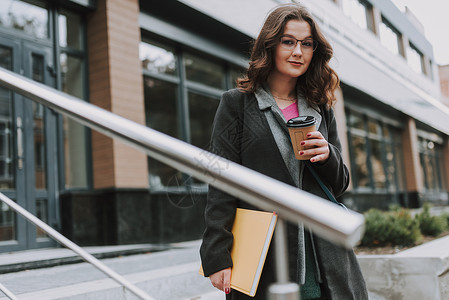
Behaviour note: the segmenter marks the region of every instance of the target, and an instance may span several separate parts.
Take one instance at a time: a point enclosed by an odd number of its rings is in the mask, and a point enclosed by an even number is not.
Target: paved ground
[[[114,258],[101,259],[105,264],[156,299],[161,300],[196,299],[224,300],[223,294],[213,288],[207,279],[197,274],[200,265],[198,252],[199,242],[188,243],[172,245],[170,250],[149,252]],[[0,283],[8,289],[21,300],[70,299],[137,299],[124,289],[88,263],[76,263],[4,274],[0,274]],[[0,255],[0,265],[4,268],[9,264],[15,265],[32,261],[47,261],[51,260],[70,261],[72,256],[71,251],[64,249],[44,249],[46,250],[26,251]],[[91,252],[107,254],[113,251],[121,251],[126,253],[125,248],[136,250],[137,245],[129,246],[102,248],[86,248]],[[8,298],[0,297],[1,300]]]
[[[137,298],[122,288],[114,281],[88,263],[79,262],[79,257],[70,250],[62,248],[31,250],[0,254],[0,274],[0,284],[7,288],[21,300],[36,300],[65,299],[78,300],[93,299],[97,300],[134,299]],[[209,280],[199,275],[198,270],[200,265],[198,249],[201,241],[165,245],[134,245],[103,247],[89,247],[83,248],[95,256],[102,258],[101,261],[154,298],[158,300],[224,300],[224,295],[211,286]],[[435,256],[440,256],[447,253],[449,245],[449,237],[436,242],[407,250],[410,255],[419,257],[423,256],[423,251],[427,254],[431,253]],[[370,292],[370,300],[379,300],[386,299]],[[0,300],[9,299],[0,292]],[[44,268],[36,268],[40,266],[47,266]]]

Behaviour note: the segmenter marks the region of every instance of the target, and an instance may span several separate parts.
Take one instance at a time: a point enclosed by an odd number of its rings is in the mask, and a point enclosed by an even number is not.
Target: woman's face
[[[276,77],[283,77],[296,78],[302,75],[307,71],[313,56],[314,44],[310,26],[306,21],[290,20],[286,24],[280,41],[276,47],[275,52],[275,67],[273,72]]]

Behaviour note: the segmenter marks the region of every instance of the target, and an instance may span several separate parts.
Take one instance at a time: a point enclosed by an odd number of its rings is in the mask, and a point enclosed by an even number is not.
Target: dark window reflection
[[[354,113],[349,114],[348,119],[348,127],[356,129],[365,130],[364,121],[362,115],[359,114],[354,112]]]
[[[185,62],[186,74],[187,80],[196,82],[216,88],[221,89],[225,89],[225,76],[224,67],[221,65],[197,56],[189,54],[186,54],[184,58]]]
[[[397,193],[404,190],[404,185],[405,177],[403,171],[403,167],[401,151],[401,135],[400,130],[375,119],[348,109],[347,112],[347,123],[349,134],[349,148],[351,156],[351,165],[353,176],[354,188],[366,188],[379,191],[388,191],[393,193]]]
[[[34,137],[34,148],[35,178],[35,183],[36,189],[46,189],[46,161],[45,157],[46,149],[45,122],[44,109],[43,105],[32,101],[33,115]],[[44,83],[44,57],[40,55],[32,54],[32,79],[39,82]]]
[[[12,126],[12,94],[10,90],[0,87],[0,190],[10,190],[15,188],[15,179],[14,164],[15,164],[12,147],[13,143],[12,140],[14,132]],[[16,240],[16,215],[13,210],[3,203],[0,203],[0,241]],[[0,45],[0,66],[6,69],[12,70],[12,49]]]
[[[0,87],[0,189],[14,189],[14,184],[13,159],[12,144],[13,131],[12,124],[12,94],[10,90]],[[0,66],[7,69],[11,70],[12,56],[12,50],[9,48],[0,46]]]
[[[241,76],[243,70],[237,66],[225,64],[208,57],[185,52],[182,47],[176,49],[165,44],[144,39],[140,44],[139,48],[144,78],[145,105],[146,115],[146,125],[154,129],[190,143],[198,147],[207,149],[209,144],[214,116],[219,103],[219,98],[222,91],[234,87],[236,79]],[[157,161],[150,157],[148,163],[149,167],[150,187],[157,190],[169,186],[169,191],[173,191],[175,186],[183,189],[196,188],[203,183]],[[204,187],[198,187],[203,191]]]
[[[370,142],[371,150],[371,155],[370,157],[373,175],[373,179],[375,188],[385,188],[386,184],[386,179],[384,167],[382,159],[382,154],[381,145],[380,141],[372,139]]]
[[[145,76],[144,81],[146,121],[147,126],[176,138],[180,138],[178,130],[178,123],[176,102],[177,100],[177,85],[151,78]],[[148,160],[150,180],[151,187],[154,188],[172,185],[177,185],[177,181],[182,182],[182,176],[180,172],[154,159],[150,158]]]
[[[87,177],[87,154],[85,149],[88,149],[85,126],[63,115],[64,144],[65,184],[65,188],[86,188],[88,184]],[[73,96],[83,99],[84,97],[85,86],[83,78],[83,59],[72,56],[66,53],[61,53],[60,58],[62,91]]]
[[[189,104],[191,143],[196,146],[202,148],[207,148],[211,136],[212,130],[212,126],[213,120],[220,100],[200,95],[193,93],[189,93],[188,97],[189,99]]]
[[[354,166],[356,175],[355,177],[357,181],[357,187],[369,187],[370,182],[368,169],[367,166],[367,159],[366,142],[364,137],[352,136],[352,145],[353,153],[352,153],[355,164]]]
[[[230,71],[231,81],[231,85],[233,88],[237,87],[237,79],[242,77],[245,73],[245,70],[242,68],[238,68],[232,67]]]
[[[436,141],[424,138],[420,138],[419,141],[420,163],[423,176],[422,177],[424,187],[428,191],[438,192],[444,190],[443,180],[444,178],[444,171],[441,167],[443,158],[443,146]]]
[[[48,223],[48,200],[46,199],[37,199],[36,202],[36,215],[38,218],[46,223]],[[43,230],[38,227],[36,227],[36,234],[37,238],[42,238],[47,237],[47,235]]]

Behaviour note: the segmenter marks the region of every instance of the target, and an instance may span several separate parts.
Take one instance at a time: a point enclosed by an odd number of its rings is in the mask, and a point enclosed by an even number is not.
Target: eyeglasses
[[[298,42],[300,42],[301,48],[302,51],[307,52],[311,52],[315,51],[318,45],[318,42],[310,38],[305,39],[303,40],[299,40],[295,38],[288,36],[281,36],[280,41],[280,43],[281,47],[287,50],[293,51],[295,48]]]

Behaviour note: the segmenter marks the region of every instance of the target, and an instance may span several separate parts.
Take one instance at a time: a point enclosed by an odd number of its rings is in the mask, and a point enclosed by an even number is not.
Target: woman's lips
[[[304,63],[293,61],[289,61],[289,63],[295,66],[300,66]]]

